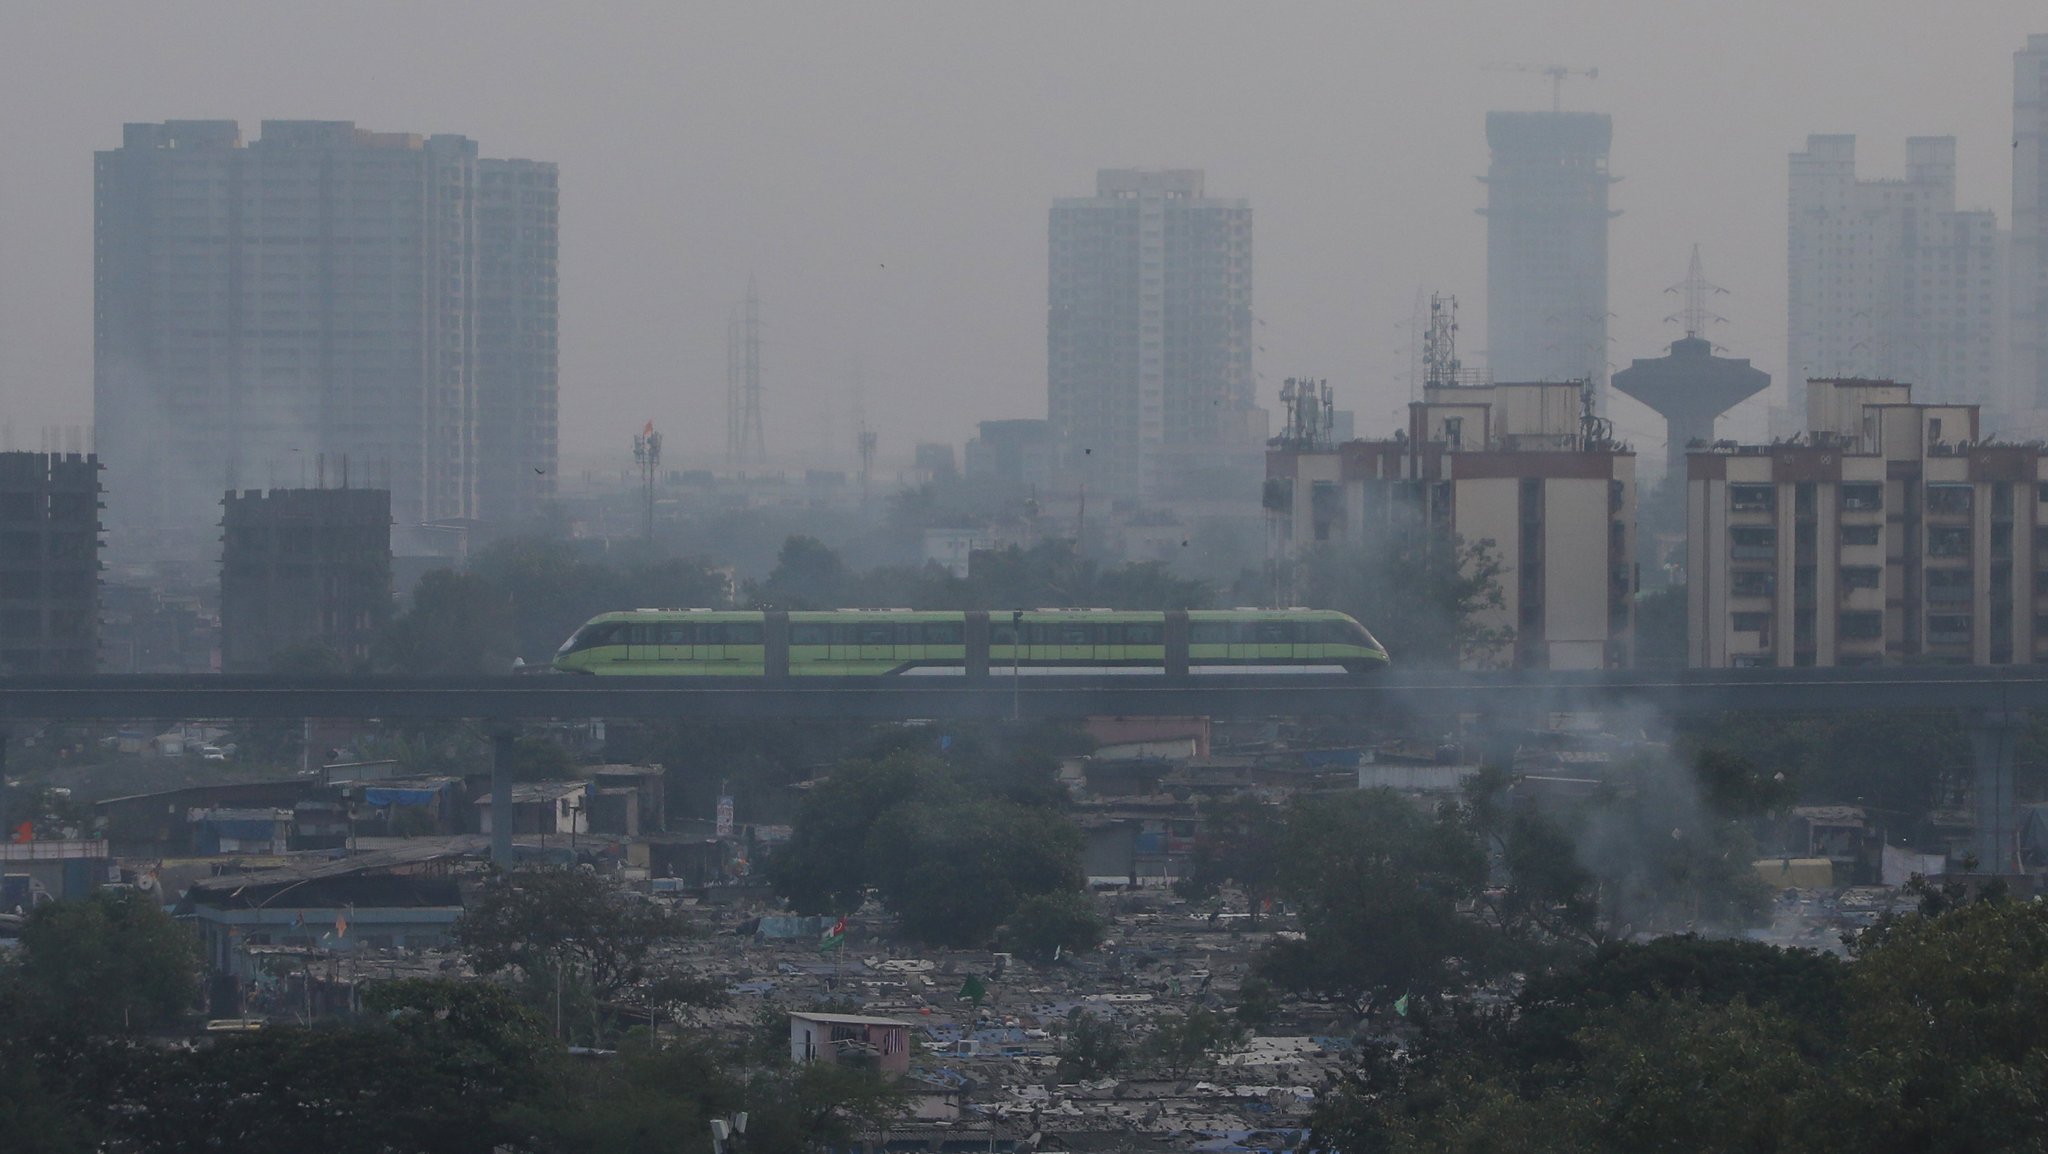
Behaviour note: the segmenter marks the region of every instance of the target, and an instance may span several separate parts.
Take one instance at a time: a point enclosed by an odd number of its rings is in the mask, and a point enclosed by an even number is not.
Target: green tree
[[[770,861],[769,875],[777,890],[799,914],[847,913],[858,907],[874,877],[866,855],[870,834],[886,813],[917,796],[946,788],[934,764],[917,756],[903,755],[871,761],[856,761],[844,765],[805,796],[788,842]]]
[[[1158,1019],[1152,1031],[1146,1038],[1142,1053],[1148,1061],[1174,1079],[1184,1079],[1192,1072],[1210,1065],[1216,1053],[1241,1043],[1245,1034],[1245,1027],[1233,1019],[1197,1004],[1184,1013],[1169,1013]]]
[[[488,974],[515,967],[531,979],[553,978],[562,970],[582,975],[598,998],[607,1000],[647,975],[647,957],[657,944],[681,934],[683,926],[659,906],[634,898],[595,874],[578,869],[530,868],[494,873],[455,926],[454,938],[478,972]]]
[[[381,668],[404,674],[449,675],[503,674],[509,669],[516,645],[515,625],[510,604],[503,591],[483,577],[449,570],[435,570],[424,574],[415,588],[410,607],[389,624],[376,647],[376,664]]]
[[[1004,949],[1034,960],[1048,960],[1057,953],[1068,956],[1091,950],[1101,942],[1106,934],[1107,924],[1087,894],[1072,889],[1026,895],[1018,901],[999,931],[998,938]]]
[[[1280,808],[1248,794],[1203,801],[1201,822],[1186,876],[1175,883],[1175,891],[1183,897],[1198,900],[1214,897],[1225,883],[1239,886],[1247,900],[1252,924],[1256,925],[1266,903],[1279,889],[1282,864],[1291,852],[1286,842],[1288,835]]]
[[[12,998],[19,1012],[45,1028],[62,1033],[95,1036],[130,1034],[168,1025],[194,1006],[198,987],[199,952],[190,932],[166,914],[155,900],[138,891],[100,890],[87,898],[43,904],[31,911],[23,927]]]
[[[1462,664],[1488,666],[1504,662],[1512,652],[1512,631],[1491,621],[1506,605],[1500,584],[1504,570],[1491,541],[1465,542],[1448,532],[1419,531],[1385,534],[1369,543],[1322,542],[1307,550],[1300,562],[1300,599],[1303,604],[1346,612],[1367,625],[1397,663],[1410,668],[1455,668]]]
[[[759,604],[780,609],[828,609],[848,606],[853,579],[840,555],[815,537],[791,536],[784,543],[777,557],[777,564],[754,594]]]
[[[959,946],[983,945],[1027,896],[1079,890],[1084,881],[1080,866],[1081,834],[1061,813],[999,801],[944,796],[912,799],[885,812],[869,835],[865,854],[877,891],[909,935],[922,941]]]
[[[1914,914],[1881,923],[1860,938],[1848,979],[1849,1049],[1854,1056],[1853,1111],[1864,1123],[1860,1149],[1875,1151],[1969,1151],[2042,1150],[2048,1136],[2048,906],[1982,899],[1932,917]]]
[[[1276,942],[1260,959],[1261,974],[1281,986],[1301,990],[1343,992],[1435,990],[1481,971],[1492,950],[1480,924],[1459,909],[1476,898],[1487,878],[1486,859],[1474,837],[1450,815],[1426,815],[1387,789],[1349,795],[1296,802],[1287,812],[1289,853],[1280,868],[1280,891],[1298,908],[1305,940]]]
[[[504,593],[513,624],[515,651],[531,664],[546,660],[575,629],[600,613],[643,607],[682,608],[723,608],[731,601],[726,578],[704,562],[683,558],[663,558],[634,553],[597,560],[583,556],[571,541],[539,537],[516,537],[495,542],[478,551],[470,561],[470,571]]]
[[[1092,1013],[1077,1010],[1070,1016],[1057,1048],[1056,1078],[1062,1083],[1093,1081],[1112,1076],[1122,1069],[1130,1056],[1130,1049],[1123,1028]]]
[[[1251,1031],[1262,1028],[1271,1023],[1281,1010],[1282,998],[1269,980],[1251,974],[1243,980],[1239,987],[1237,1003],[1233,1012],[1239,1024]]]
[[[550,1083],[557,1053],[541,1025],[504,990],[488,982],[403,981],[367,990],[364,1005],[375,1015],[356,1024],[316,1029],[277,1027],[224,1039],[195,1051],[166,1057],[125,1091],[121,1126],[137,1149],[177,1154],[232,1148],[335,1151],[344,1154],[484,1154],[521,1136],[505,1119],[514,1104],[538,1097]]]
[[[660,1047],[637,1035],[622,1045],[616,1062],[579,1063],[570,1068],[565,1093],[526,1103],[514,1112],[514,1118],[542,1154],[581,1154],[590,1150],[609,1154],[711,1154],[709,1123],[713,1118],[728,1117],[748,1107],[744,1072],[734,1069],[733,1056],[698,1038]]]

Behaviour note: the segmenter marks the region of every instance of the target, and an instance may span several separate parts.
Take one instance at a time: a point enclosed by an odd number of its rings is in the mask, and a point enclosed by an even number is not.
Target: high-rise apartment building
[[[1452,532],[1468,544],[1485,543],[1502,565],[1500,607],[1483,612],[1480,624],[1513,631],[1512,648],[1491,658],[1526,668],[1583,669],[1627,667],[1633,659],[1635,455],[1606,436],[1604,422],[1590,416],[1586,384],[1580,382],[1515,382],[1479,386],[1429,385],[1422,402],[1410,404],[1409,428],[1397,439],[1341,442],[1330,447],[1276,447],[1267,454],[1265,501],[1280,547],[1292,553],[1324,541],[1389,542],[1411,532]]]
[[[2039,446],[1984,443],[1976,406],[1915,403],[1907,384],[1866,380],[1809,380],[1806,433],[1795,441],[1692,452],[1688,458],[1688,641],[1690,665],[1705,667],[1844,665],[1919,662],[2029,664],[2048,659],[2048,457]]]
[[[1159,500],[1205,495],[1238,460],[1255,486],[1258,454],[1265,435],[1264,414],[1255,404],[1252,365],[1252,216],[1245,200],[1206,197],[1201,170],[1101,170],[1095,197],[1055,200],[1049,226],[1048,392],[1051,422],[1061,445],[1065,476],[1105,495]]]
[[[1992,212],[1955,209],[1956,144],[1953,137],[1910,137],[1904,180],[1859,179],[1853,135],[1814,135],[1790,160],[1788,216],[1788,381],[1793,382],[1790,413],[1806,411],[1799,383],[1810,379],[1861,378],[1914,381],[1924,402],[1977,405],[1996,412],[2012,411],[2014,399],[2002,376],[2005,323],[2003,244]]]
[[[2030,35],[2026,48],[2015,54],[2012,202],[2009,254],[2011,378],[2015,392],[2015,408],[2048,409],[2048,34]]]
[[[475,143],[461,136],[373,133],[346,122],[265,121],[259,139],[246,144],[232,120],[126,125],[122,147],[96,155],[95,404],[98,449],[107,464],[114,529],[205,523],[223,490],[259,485],[310,485],[344,476],[390,489],[394,514],[405,523],[451,519],[519,520],[552,493],[556,461],[556,173],[553,164],[481,159]]]
[[[1491,155],[1487,178],[1487,361],[1495,380],[1586,381],[1594,385],[1596,410],[1604,412],[1608,365],[1608,237],[1610,224],[1608,154],[1613,130],[1608,115],[1582,112],[1488,112],[1486,126]]]
[[[325,645],[352,666],[368,659],[373,638],[392,610],[391,495],[376,489],[295,489],[227,493],[222,502],[221,617],[221,663],[227,673],[267,672],[278,653],[307,642]]]
[[[85,674],[95,671],[98,654],[100,465],[92,455],[0,452],[0,675]]]

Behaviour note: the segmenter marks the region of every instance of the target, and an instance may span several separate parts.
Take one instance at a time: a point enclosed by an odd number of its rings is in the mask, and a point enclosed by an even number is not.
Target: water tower
[[[1670,345],[1668,355],[1653,359],[1635,359],[1630,367],[1612,376],[1611,387],[1649,406],[1665,418],[1667,426],[1667,480],[1683,481],[1687,446],[1712,442],[1716,418],[1743,400],[1766,389],[1770,383],[1770,375],[1751,366],[1749,360],[1717,356],[1702,330],[1711,317],[1704,307],[1707,293],[1723,291],[1707,283],[1702,275],[1698,247],[1694,246],[1687,280],[1673,290],[1685,293],[1686,307],[1680,317],[1687,335]]]

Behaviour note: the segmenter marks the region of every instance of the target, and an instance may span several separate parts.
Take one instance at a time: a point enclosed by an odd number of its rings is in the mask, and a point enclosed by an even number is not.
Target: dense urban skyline
[[[51,10],[14,17],[0,90],[35,114],[0,128],[0,416],[18,447],[36,448],[39,426],[90,422],[90,152],[116,145],[123,121],[203,117],[340,119],[483,139],[495,154],[559,160],[564,190],[562,431],[565,465],[607,463],[648,416],[669,432],[671,460],[714,459],[720,446],[725,315],[755,275],[768,321],[764,366],[770,455],[851,458],[855,399],[894,456],[919,439],[964,440],[976,419],[1044,415],[1045,207],[1106,166],[1191,166],[1254,207],[1260,222],[1258,392],[1269,407],[1281,377],[1307,371],[1331,380],[1365,432],[1388,428],[1406,392],[1403,325],[1420,287],[1460,294],[1470,352],[1483,354],[1485,111],[1549,107],[1547,78],[1484,67],[1493,61],[1599,67],[1600,78],[1566,80],[1562,107],[1614,114],[1611,361],[1658,353],[1677,333],[1662,321],[1694,240],[1728,289],[1714,338],[1780,376],[1785,359],[1785,158],[1812,132],[1852,132],[1873,143],[1862,167],[1875,176],[1902,174],[1905,136],[1956,135],[1959,205],[2010,216],[2011,57],[2039,27],[2036,8],[2014,2],[1939,13],[1912,5],[1747,6],[1686,13],[1592,3],[1559,5],[1536,20],[1509,6],[1371,14],[1336,7],[1280,12],[1134,7],[1095,13],[1081,41],[1069,10],[1032,8],[956,22],[938,7],[845,15],[808,10],[675,14],[656,7],[612,6],[608,19],[481,20],[482,7],[378,8],[279,17],[259,5],[186,13]],[[1648,441],[1654,422],[1626,401],[1616,407],[1622,434]]]

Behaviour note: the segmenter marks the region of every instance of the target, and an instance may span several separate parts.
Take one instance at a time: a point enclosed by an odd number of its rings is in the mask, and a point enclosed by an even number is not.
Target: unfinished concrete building
[[[100,520],[100,464],[93,455],[0,452],[0,675],[93,673],[97,665]]]
[[[391,612],[390,493],[382,489],[302,489],[229,493],[224,497],[221,612],[222,671],[263,672],[282,651],[311,642],[325,645],[351,666],[368,659],[373,636]]]

